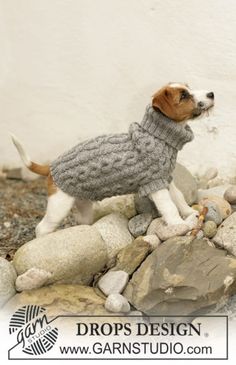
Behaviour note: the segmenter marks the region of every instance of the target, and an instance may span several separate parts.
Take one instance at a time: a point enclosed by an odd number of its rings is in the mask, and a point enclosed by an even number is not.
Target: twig
[[[206,207],[204,207],[202,211],[200,213],[198,220],[197,227],[192,230],[191,232],[191,236],[192,236],[196,237],[198,233],[201,229],[203,225],[206,215],[208,211],[208,208]]]

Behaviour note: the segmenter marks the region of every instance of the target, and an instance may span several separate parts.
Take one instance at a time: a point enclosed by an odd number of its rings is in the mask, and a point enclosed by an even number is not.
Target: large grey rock
[[[109,214],[114,213],[119,213],[127,217],[127,218],[131,218],[137,214],[135,206],[134,195],[132,194],[128,194],[126,195],[116,196],[108,198],[103,199],[102,201],[94,202],[93,207],[93,212],[94,222],[103,217]]]
[[[108,264],[113,261],[114,257],[117,255],[118,251],[126,246],[132,242],[133,238],[128,229],[128,219],[124,216],[118,213],[113,213],[104,217],[99,220],[93,225],[100,233],[106,245],[108,256]]]
[[[226,251],[210,247],[205,240],[194,240],[190,237],[177,237],[168,240],[149,255],[136,272],[134,273],[123,294],[134,307],[149,315],[187,315],[197,311],[201,312],[206,307],[214,305],[224,296],[231,295],[236,292],[236,259],[227,255]]]
[[[150,213],[144,213],[137,215],[130,219],[128,225],[130,231],[133,236],[136,237],[143,235],[146,233],[147,229],[150,224],[152,220],[152,214]]]
[[[14,296],[16,292],[15,288],[15,284],[16,276],[17,278],[16,272],[12,264],[3,258],[0,258],[0,308],[13,296]]]
[[[177,187],[183,194],[187,203],[191,205],[197,201],[197,183],[195,179],[189,171],[182,165],[178,163],[177,162],[173,175],[174,182]]]
[[[223,247],[231,253],[236,256],[236,212],[235,212],[225,220],[219,227],[217,233],[214,238],[213,241],[219,245],[219,246]]]
[[[56,283],[71,283],[86,284],[90,283],[93,278],[94,274],[103,269],[107,261],[107,252],[105,243],[97,229],[92,226],[81,225],[69,228],[52,233],[42,237],[37,238],[21,246],[16,253],[13,262],[19,276],[31,269],[35,268],[43,270],[52,274],[45,284]]]

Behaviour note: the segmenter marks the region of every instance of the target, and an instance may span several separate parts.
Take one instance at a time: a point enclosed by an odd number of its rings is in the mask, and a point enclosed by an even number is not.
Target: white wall
[[[234,115],[236,94],[236,0],[49,0],[0,0],[0,132],[0,165],[17,166],[21,164],[8,136],[8,131],[14,132],[24,143],[34,160],[44,162],[55,157],[69,146],[80,140],[103,133],[126,131],[130,122],[141,120],[145,107],[154,91],[167,82],[172,81],[186,81],[195,88],[206,88],[214,91],[216,96],[216,107],[213,115],[207,119],[194,122],[195,141],[184,149],[179,158],[194,172],[203,170],[208,166],[217,166],[223,175],[236,175],[236,119]]]

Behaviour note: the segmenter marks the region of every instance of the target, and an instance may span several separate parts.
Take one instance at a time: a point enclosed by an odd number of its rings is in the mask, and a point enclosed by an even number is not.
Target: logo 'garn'
[[[58,335],[58,329],[55,327],[53,328],[48,321],[45,308],[40,307],[35,305],[28,305],[18,309],[11,318],[9,325],[9,330],[10,334],[17,332],[17,344],[22,344],[22,351],[27,354],[32,355],[40,355],[45,353],[49,351],[53,346],[56,342]]]

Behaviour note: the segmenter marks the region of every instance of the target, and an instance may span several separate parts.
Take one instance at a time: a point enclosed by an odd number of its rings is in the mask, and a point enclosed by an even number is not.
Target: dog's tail
[[[14,144],[25,166],[31,171],[37,174],[44,176],[48,176],[50,171],[49,165],[42,165],[32,162],[30,158],[26,152],[24,148],[20,142],[16,137],[15,135],[11,134],[11,137]]]

